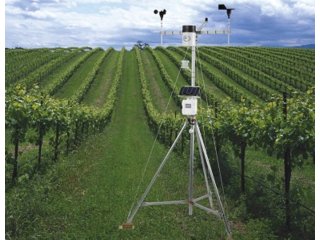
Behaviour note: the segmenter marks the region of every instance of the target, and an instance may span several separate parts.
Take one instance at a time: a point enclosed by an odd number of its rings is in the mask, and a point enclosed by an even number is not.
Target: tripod
[[[165,156],[157,170],[148,186],[133,210],[128,217],[127,222],[121,228],[132,228],[132,222],[136,214],[140,208],[145,206],[166,205],[175,205],[184,204],[188,205],[189,211],[189,215],[193,215],[193,206],[215,215],[222,220],[223,220],[227,234],[230,236],[231,232],[230,228],[221,200],[211,167],[205,146],[198,123],[195,117],[190,117],[192,118],[187,118],[172,145]],[[189,178],[188,199],[180,200],[167,201],[153,202],[146,202],[145,199],[163,168],[168,160],[171,153],[176,145],[182,134],[189,124],[190,128],[189,130],[190,136],[190,147],[189,170]],[[201,162],[203,172],[207,191],[205,195],[195,198],[194,199],[193,192],[194,170],[195,137],[196,136]],[[217,202],[218,208],[220,210],[215,210],[213,207],[213,203],[212,194],[209,181],[209,177],[211,180],[211,182]],[[210,208],[204,206],[198,203],[200,201],[204,199],[208,199]]]
[[[196,207],[214,215],[215,215],[223,221],[227,235],[231,238],[231,230],[224,210],[208,157],[206,149],[198,123],[196,119],[197,109],[197,99],[200,95],[200,88],[195,85],[195,67],[197,34],[211,34],[206,32],[202,32],[201,29],[207,21],[207,17],[204,24],[200,27],[200,31],[196,31],[196,26],[190,25],[184,25],[182,28],[182,39],[183,45],[191,47],[192,52],[191,73],[191,86],[182,87],[179,95],[185,98],[182,102],[182,115],[186,116],[186,120],[183,125],[172,145],[165,156],[149,184],[134,208],[129,214],[126,223],[120,226],[121,229],[126,228],[133,228],[132,222],[139,209],[146,206],[169,205],[188,205],[188,211],[189,215],[193,215],[193,207]],[[189,125],[190,143],[189,172],[188,199],[166,201],[150,202],[144,201],[147,196],[169,157],[183,133]],[[195,140],[198,146],[200,158],[206,186],[206,194],[198,197],[194,197],[193,194],[195,146]],[[211,189],[212,187],[216,199],[218,210],[214,209]],[[203,206],[198,202],[205,199],[208,199],[210,207]],[[190,70],[185,60],[184,65],[185,68]],[[213,34],[217,34],[216,30]]]

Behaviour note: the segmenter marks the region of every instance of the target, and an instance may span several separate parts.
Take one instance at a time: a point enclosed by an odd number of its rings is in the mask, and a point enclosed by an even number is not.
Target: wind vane
[[[230,46],[230,42],[231,26],[231,14],[233,10],[236,10],[233,8],[228,8],[223,4],[219,4],[218,6],[218,10],[226,10],[226,11],[228,18],[228,29],[229,33],[228,34],[228,46]]]

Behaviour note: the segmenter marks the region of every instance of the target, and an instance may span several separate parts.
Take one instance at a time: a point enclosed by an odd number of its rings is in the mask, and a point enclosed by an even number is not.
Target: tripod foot
[[[134,229],[134,225],[131,223],[125,223],[121,225],[120,224],[119,229],[124,230],[129,230]]]

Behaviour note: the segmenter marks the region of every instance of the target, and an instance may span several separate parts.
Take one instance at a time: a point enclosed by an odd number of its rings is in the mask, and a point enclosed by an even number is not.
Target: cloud
[[[25,47],[65,45],[63,46],[109,46],[133,43],[139,40],[155,44],[159,44],[160,18],[153,13],[154,9],[168,9],[163,21],[164,28],[170,30],[180,30],[181,25],[190,24],[200,25],[205,17],[209,17],[208,28],[225,28],[227,20],[224,11],[217,11],[217,2],[213,0],[200,0],[186,1],[178,0],[166,3],[160,0],[125,0],[32,0],[28,1],[20,0],[6,0],[5,4],[6,22],[6,47],[13,47],[17,45]],[[226,5],[236,8],[232,15],[232,42],[237,45],[272,44],[291,45],[298,42],[309,43],[314,43],[314,1],[310,0],[237,0],[231,1],[225,0]],[[225,36],[204,37],[200,39],[207,43],[225,44],[226,40]],[[164,41],[170,44],[179,41],[179,37],[166,37]]]

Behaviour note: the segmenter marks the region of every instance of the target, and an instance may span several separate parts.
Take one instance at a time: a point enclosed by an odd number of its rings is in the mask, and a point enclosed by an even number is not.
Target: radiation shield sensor
[[[196,44],[197,37],[196,30],[196,26],[192,25],[186,25],[182,26],[182,45],[185,46],[195,46]]]

